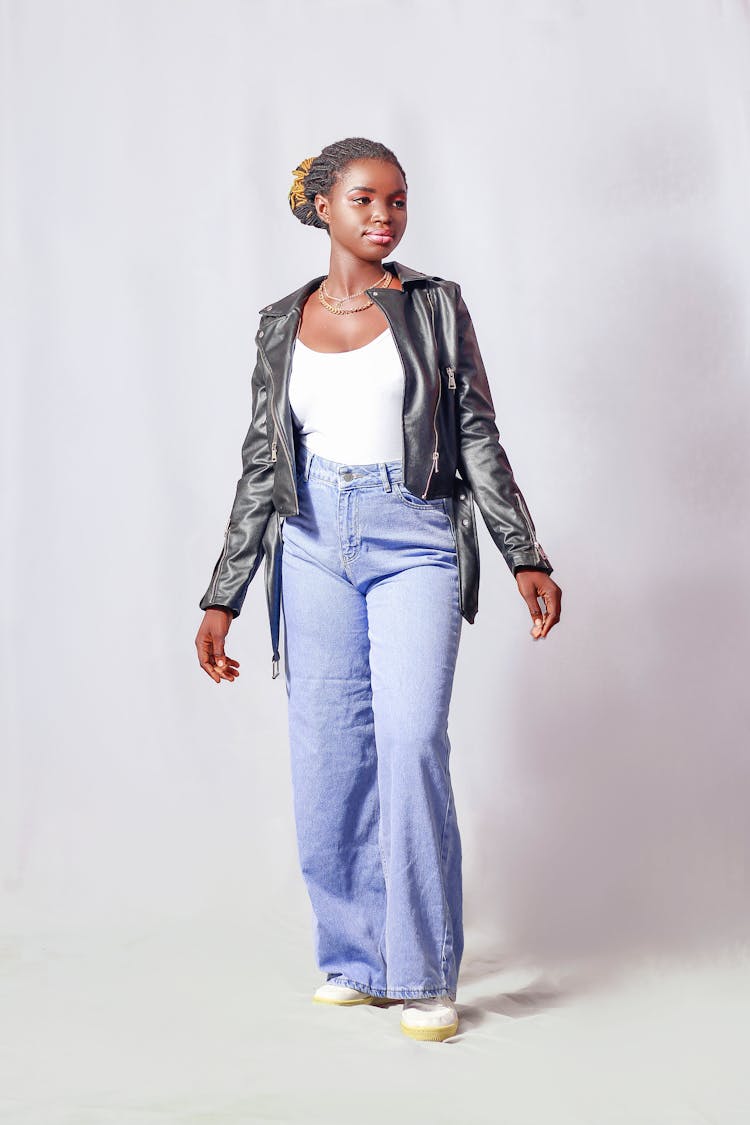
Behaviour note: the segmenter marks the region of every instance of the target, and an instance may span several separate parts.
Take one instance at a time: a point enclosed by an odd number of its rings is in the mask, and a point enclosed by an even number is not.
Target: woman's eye
[[[359,197],[354,197],[353,200],[356,203],[363,202],[370,202],[370,197],[364,196]],[[397,200],[393,204],[398,208],[403,210],[406,206],[406,200]]]

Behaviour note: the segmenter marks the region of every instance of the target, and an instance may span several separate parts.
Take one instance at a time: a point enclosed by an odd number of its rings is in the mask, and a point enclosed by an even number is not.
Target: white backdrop
[[[286,200],[294,166],[332,140],[359,134],[388,143],[406,169],[410,223],[395,259],[461,282],[491,379],[501,436],[563,591],[563,621],[537,644],[515,582],[482,524],[480,610],[464,628],[451,717],[452,770],[463,843],[467,940],[463,979],[473,1090],[498,1076],[476,1060],[497,1035],[511,1051],[506,985],[492,986],[492,973],[527,970],[526,1014],[545,1014],[563,966],[608,963],[607,980],[637,955],[668,957],[644,990],[639,1016],[659,1027],[658,989],[686,958],[699,957],[707,995],[737,998],[736,985],[717,991],[715,973],[746,966],[749,885],[747,628],[750,247],[750,10],[743,0],[677,2],[359,0],[156,0],[3,0],[1,78],[3,749],[0,764],[0,947],[16,1044],[21,1011],[46,1082],[32,1084],[30,1058],[11,1049],[13,1078],[0,1102],[10,1121],[108,1122],[193,1121],[191,1091],[206,1095],[217,1120],[334,1120],[334,1111],[278,1101],[272,1052],[292,1030],[340,1050],[308,996],[318,981],[293,829],[283,676],[274,681],[262,574],[257,575],[227,645],[242,667],[237,683],[214,685],[198,666],[193,641],[240,470],[259,308],[328,268],[328,238],[294,221]],[[94,1012],[75,1003],[137,991],[144,972],[123,968],[124,951],[142,950],[165,1013],[190,981],[220,1025],[245,1019],[242,1066],[257,1065],[251,1102],[238,1074],[164,1062],[120,1077]],[[569,1026],[564,1050],[553,1038],[527,1066],[588,1074]],[[281,990],[284,1025],[257,1024],[258,975]],[[350,1065],[373,1063],[372,1013],[360,1012]],[[557,1104],[555,1124],[606,1119],[572,1095]],[[680,1107],[653,1074],[644,1113]],[[400,1091],[395,1048],[421,1061],[392,1025],[387,1080]],[[80,1068],[59,1065],[56,1034],[80,1045]],[[118,1035],[145,1014],[135,1000],[117,1016]],[[683,1106],[711,1107],[711,1074]],[[526,1084],[512,1121],[535,1120]],[[504,1079],[507,1098],[525,1073],[518,1059]],[[156,963],[176,972],[169,1001]],[[237,1097],[219,1113],[207,1090]],[[102,1087],[91,1085],[95,1043]],[[433,1046],[427,1082],[439,1087]]]

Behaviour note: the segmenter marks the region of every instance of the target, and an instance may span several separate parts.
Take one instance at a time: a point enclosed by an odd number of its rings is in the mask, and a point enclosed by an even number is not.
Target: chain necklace
[[[331,301],[340,303],[346,300],[351,299],[364,293],[365,289],[373,286],[367,286],[361,290],[341,298],[336,298],[329,293],[326,286],[327,277],[320,283],[326,297]],[[372,285],[380,285],[387,279],[389,275],[386,269],[377,281]]]
[[[318,295],[321,303],[330,312],[336,314],[341,314],[354,313],[358,311],[362,311],[374,304],[371,297],[365,304],[348,309],[337,308],[329,301],[336,301],[340,302],[362,294],[365,290],[364,289],[347,297],[341,298],[331,298],[327,299],[328,295],[325,286],[325,278],[318,289]],[[390,287],[392,276],[388,270],[384,270],[382,277],[373,284],[384,288]]]

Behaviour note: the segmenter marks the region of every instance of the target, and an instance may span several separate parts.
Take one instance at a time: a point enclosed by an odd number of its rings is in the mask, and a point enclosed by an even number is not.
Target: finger
[[[545,637],[553,626],[560,620],[560,600],[555,591],[550,591],[543,594],[543,598],[545,602],[546,609],[543,626],[540,636]]]
[[[224,650],[224,639],[223,635],[210,634],[211,650],[215,666],[220,670],[226,668],[226,656]]]
[[[201,666],[208,675],[217,683],[219,683],[221,678],[220,676],[210,662],[210,659],[200,661]]]
[[[215,663],[215,657],[212,655],[201,661],[201,665],[216,683],[226,680],[232,683],[239,675],[239,670],[236,668],[218,668]]]
[[[540,607],[537,599],[533,594],[524,595],[524,599],[526,603],[532,618],[532,620],[537,619],[541,619],[543,615],[543,612]]]
[[[203,631],[199,631],[195,641],[199,663],[202,669],[214,680],[218,682],[219,678],[217,673],[213,666],[213,658],[211,654],[211,640]]]
[[[228,657],[221,651],[217,653],[217,647],[223,651],[223,641],[221,637],[217,638],[207,632],[199,632],[195,642],[198,652],[199,663],[204,670],[217,684],[223,678],[230,678],[223,674],[226,668],[230,668],[234,672],[239,663]],[[219,666],[219,660],[224,662]]]
[[[532,627],[531,631],[532,635],[538,635],[544,623],[545,610],[540,609],[538,601],[536,597],[532,595],[523,595],[526,602],[532,619]]]
[[[220,675],[224,678],[232,681],[239,676],[239,670],[235,668],[225,668],[220,671]]]
[[[551,613],[546,615],[544,625],[540,635],[541,637],[545,637],[551,629],[560,619],[559,614]]]
[[[218,665],[216,658],[212,656],[208,659],[212,665],[213,669],[219,676],[222,679],[233,681],[239,674],[238,668],[232,666],[227,663],[227,658],[225,658],[225,663],[221,666]]]

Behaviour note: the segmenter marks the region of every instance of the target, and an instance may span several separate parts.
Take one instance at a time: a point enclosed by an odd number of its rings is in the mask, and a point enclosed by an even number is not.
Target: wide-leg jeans
[[[344,464],[324,458],[300,442],[295,455],[300,514],[286,517],[282,526],[282,604],[293,801],[301,868],[313,910],[312,921],[318,967],[333,981],[379,997],[407,998],[449,995],[454,1001],[463,949],[461,847],[449,767],[448,715],[461,629],[456,539],[447,499],[424,500],[404,487],[401,460],[367,464]]]

